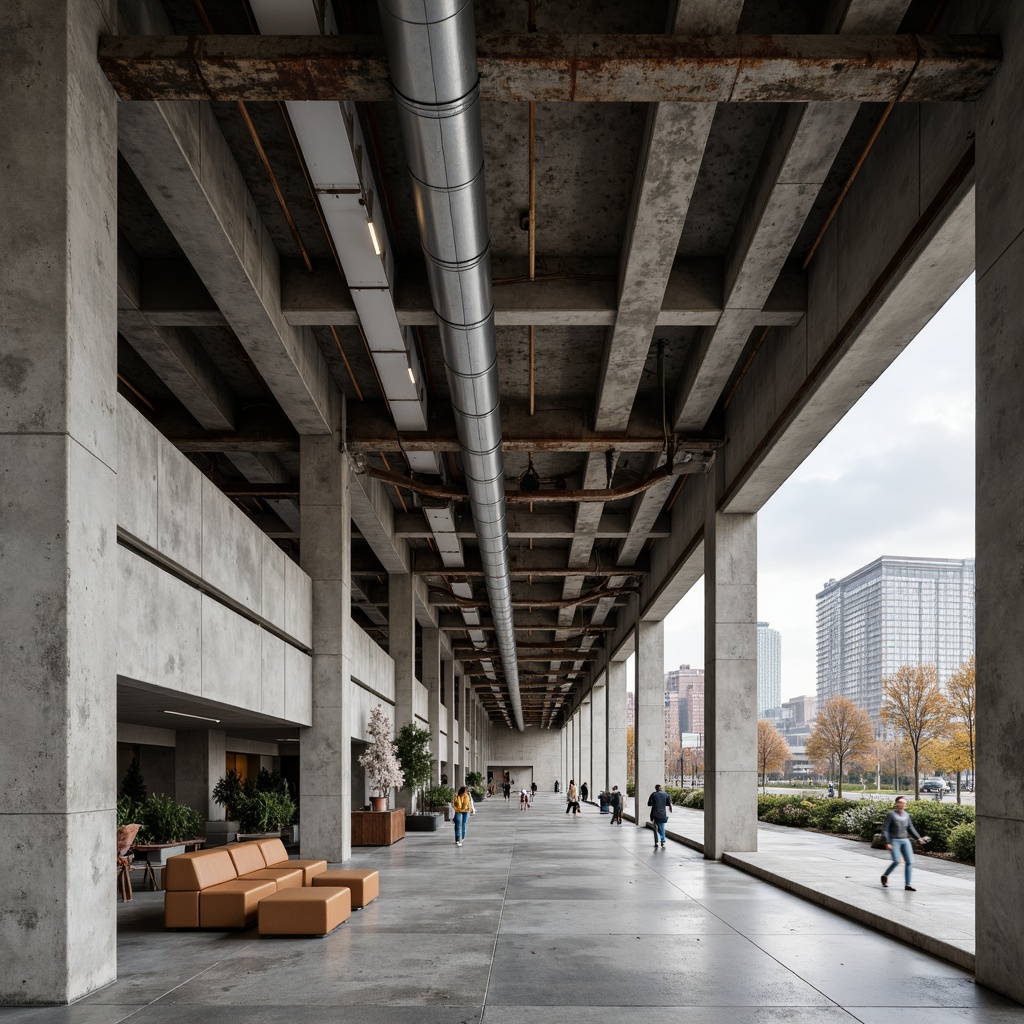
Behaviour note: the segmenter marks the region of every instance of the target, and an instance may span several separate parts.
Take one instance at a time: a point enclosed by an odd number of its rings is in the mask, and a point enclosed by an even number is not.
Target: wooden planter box
[[[405,837],[405,809],[384,811],[352,811],[352,846],[386,846],[391,845]]]

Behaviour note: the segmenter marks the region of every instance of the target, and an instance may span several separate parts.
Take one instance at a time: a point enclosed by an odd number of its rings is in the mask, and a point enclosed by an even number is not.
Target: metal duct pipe
[[[489,601],[516,727],[524,730],[518,681],[506,526],[498,376],[491,276],[472,0],[380,0],[380,11],[387,46],[392,87],[397,102],[431,292],[438,319],[445,364]]]

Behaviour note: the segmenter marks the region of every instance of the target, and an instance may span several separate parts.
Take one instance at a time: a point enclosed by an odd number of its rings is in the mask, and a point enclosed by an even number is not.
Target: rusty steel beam
[[[261,483],[239,482],[222,482],[216,485],[227,496],[233,498],[251,497],[285,499],[298,499],[300,495],[300,489],[298,483]]]
[[[875,102],[976,101],[1000,65],[1001,47],[996,36],[954,36],[768,35],[693,37],[669,35],[575,35],[536,33],[479,36],[476,45],[482,100],[509,102]],[[341,100],[377,102],[391,99],[383,38],[366,36],[208,36],[164,37],[103,36],[99,44],[99,63],[122,100]]]

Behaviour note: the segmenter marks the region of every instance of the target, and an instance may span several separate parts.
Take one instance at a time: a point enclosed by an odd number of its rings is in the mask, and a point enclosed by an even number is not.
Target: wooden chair
[[[133,895],[130,874],[132,859],[130,849],[141,826],[137,824],[128,824],[117,828],[117,877],[118,891],[122,900],[126,902],[131,900]]]

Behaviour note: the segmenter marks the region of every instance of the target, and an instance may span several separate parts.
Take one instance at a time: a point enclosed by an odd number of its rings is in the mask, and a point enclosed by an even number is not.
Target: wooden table
[[[131,867],[141,867],[144,871],[144,881],[152,891],[159,888],[153,868],[153,864],[149,858],[149,854],[175,847],[184,846],[185,850],[202,848],[206,842],[205,836],[175,843],[151,844],[136,844],[131,847],[131,853],[142,855],[143,859],[137,863],[133,863]]]
[[[352,811],[352,846],[386,846],[391,845],[405,837],[405,809],[384,811]]]

